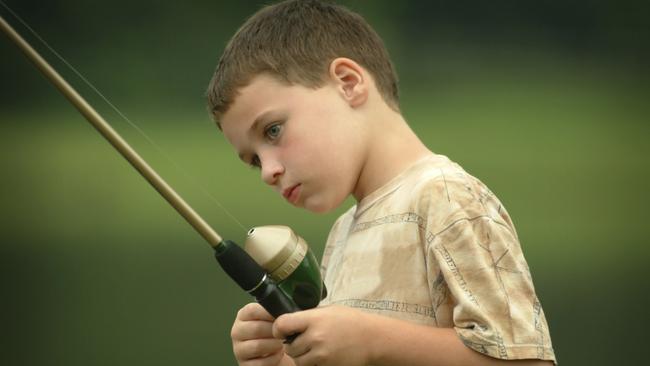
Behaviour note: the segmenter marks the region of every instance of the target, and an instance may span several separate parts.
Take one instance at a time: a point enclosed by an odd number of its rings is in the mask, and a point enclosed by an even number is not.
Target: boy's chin
[[[335,202],[322,199],[319,200],[315,199],[308,199],[302,203],[301,207],[306,210],[314,213],[321,214],[325,214],[330,212],[334,210],[340,206],[344,200],[337,201]]]

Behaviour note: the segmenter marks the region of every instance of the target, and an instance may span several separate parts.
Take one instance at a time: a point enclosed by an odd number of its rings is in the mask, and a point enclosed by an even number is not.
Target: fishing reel
[[[319,265],[313,253],[302,238],[296,235],[288,226],[262,226],[249,229],[243,249],[232,241],[224,240],[215,247],[215,257],[227,274],[243,289],[250,294],[272,315],[276,317],[286,313],[315,308],[327,294],[320,272]]]
[[[255,297],[259,303],[275,318],[285,313],[314,308],[326,294],[317,261],[305,242],[286,226],[266,226],[254,228],[249,231],[244,250],[232,241],[222,239],[147,163],[40,55],[0,16],[0,30],[6,34],[81,113],[122,155],[192,226],[214,249],[217,260],[228,275],[243,289]]]

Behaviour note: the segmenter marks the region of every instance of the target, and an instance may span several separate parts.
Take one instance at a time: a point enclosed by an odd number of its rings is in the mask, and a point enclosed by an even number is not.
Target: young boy
[[[273,318],[258,304],[247,304],[238,313],[231,332],[235,357],[241,365],[499,365],[503,364],[550,365],[555,359],[544,314],[539,302],[511,220],[498,199],[482,183],[444,156],[432,153],[409,128],[399,111],[396,74],[381,39],[361,17],[342,7],[319,1],[291,0],[261,9],[238,30],[224,51],[208,90],[209,106],[221,130],[244,162],[260,169],[263,180],[292,204],[317,213],[337,208],[351,193],[358,203],[338,219],[331,230],[321,264],[329,294],[318,308]],[[283,344],[282,340],[293,333],[301,333],[291,344]]]

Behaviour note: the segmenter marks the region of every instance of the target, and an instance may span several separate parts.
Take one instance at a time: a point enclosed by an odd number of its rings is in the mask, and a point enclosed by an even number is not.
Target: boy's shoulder
[[[479,220],[489,220],[501,226],[507,230],[516,238],[517,234],[513,223],[506,209],[498,197],[480,179],[469,173],[458,164],[444,157],[443,161],[436,165],[432,165],[420,175],[415,177],[411,185],[404,187],[403,191],[406,197],[402,198],[410,201],[410,207],[422,220],[427,232],[431,235],[436,235],[450,228],[458,223]]]
[[[404,187],[404,193],[411,199],[411,208],[426,220],[428,231],[438,232],[461,220],[474,220],[478,218],[486,218],[504,225],[514,232],[514,227],[508,213],[499,199],[480,179],[469,173],[457,163],[443,156],[439,163],[431,165],[412,180],[412,184]]]
[[[478,180],[466,172],[461,166],[444,155],[432,153],[431,155],[419,160],[391,181],[371,195],[377,196],[362,200],[359,206],[374,204],[373,200],[378,202],[387,201],[383,204],[395,209],[409,209],[418,212],[428,211],[432,206],[455,204],[462,204],[465,200],[466,193],[480,189],[482,185]]]
[[[466,172],[461,166],[444,155],[433,154],[414,164],[385,185],[369,195],[338,218],[332,229],[337,231],[350,225],[369,225],[381,221],[417,221],[419,225],[431,232],[438,232],[459,219],[470,219],[486,215],[511,227],[510,218],[498,199],[487,186],[477,178]]]

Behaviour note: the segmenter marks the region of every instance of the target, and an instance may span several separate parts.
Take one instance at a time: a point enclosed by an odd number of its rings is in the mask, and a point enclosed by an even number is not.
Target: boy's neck
[[[357,202],[379,188],[404,171],[419,160],[432,153],[420,140],[408,125],[401,114],[392,110],[386,106],[386,108],[368,119],[370,133],[366,158],[362,166],[353,194]]]

